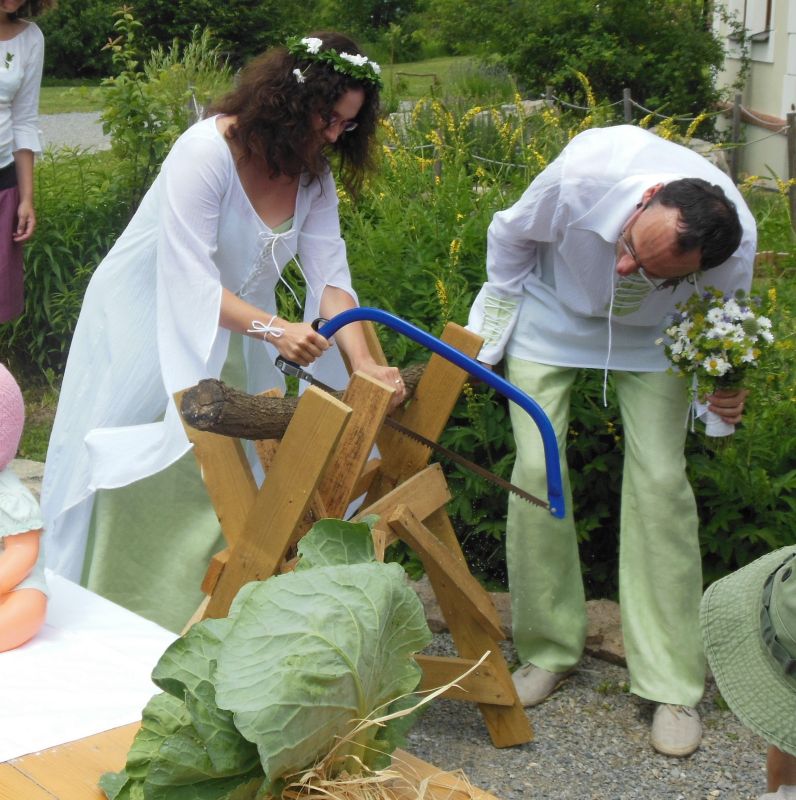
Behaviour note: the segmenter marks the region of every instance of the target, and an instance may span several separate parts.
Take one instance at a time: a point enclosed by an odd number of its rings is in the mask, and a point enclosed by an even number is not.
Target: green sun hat
[[[719,690],[730,708],[741,721],[769,743],[788,753],[796,755],[796,546],[789,546],[768,554],[711,585],[702,598],[700,615],[705,652]]]

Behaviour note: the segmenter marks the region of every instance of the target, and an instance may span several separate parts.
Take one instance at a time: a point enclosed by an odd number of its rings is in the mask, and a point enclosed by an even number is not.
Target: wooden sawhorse
[[[421,558],[458,651],[459,658],[416,656],[424,672],[421,688],[428,689],[453,681],[489,650],[490,655],[479,668],[444,696],[478,703],[494,746],[507,747],[531,741],[534,735],[497,642],[506,637],[488,594],[470,573],[445,507],[451,496],[439,465],[428,465],[430,449],[383,426],[393,389],[355,372],[341,400],[311,386],[302,396],[281,441],[257,441],[257,450],[268,477],[258,489],[239,439],[186,427],[228,546],[211,564],[202,587],[209,598],[203,611],[205,617],[225,616],[238,589],[249,580],[263,580],[281,571],[290,550],[317,518],[342,518],[353,499],[367,495],[355,519],[374,514],[380,517],[373,531],[378,554],[397,538],[407,543]],[[467,377],[462,369],[433,354],[411,401],[393,415],[401,423],[435,442],[445,427]],[[441,339],[472,357],[480,350],[481,338],[449,323]],[[374,444],[378,445],[381,459],[369,460]],[[371,340],[371,349],[380,354],[378,344]]]

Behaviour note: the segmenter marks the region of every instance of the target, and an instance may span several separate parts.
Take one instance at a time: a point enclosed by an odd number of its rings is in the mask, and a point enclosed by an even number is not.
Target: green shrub
[[[90,153],[79,150],[62,150],[57,152],[49,151],[38,161],[35,172],[35,195],[38,225],[34,235],[25,248],[25,310],[23,316],[11,323],[0,325],[0,348],[14,358],[19,367],[34,367],[41,372],[62,370],[86,286],[94,269],[113,243],[125,223],[128,211],[125,202],[114,192],[114,160],[106,153]]]
[[[105,108],[102,117],[104,132],[111,135],[112,151],[120,166],[118,177],[128,195],[129,207],[134,210],[149,187],[166,155],[180,134],[201,115],[201,110],[211,97],[228,88],[231,83],[231,70],[207,30],[194,27],[191,40],[183,46],[176,40],[169,50],[155,49],[146,61],[142,60],[141,37],[142,25],[129,10],[122,10],[114,26],[118,36],[110,47],[117,74],[102,83],[106,88]]]
[[[643,0],[631,3],[626,0],[574,0],[564,3],[554,0],[495,0],[489,4],[476,0],[428,0],[426,11],[426,31],[451,44],[451,53],[499,55],[526,91],[541,96],[549,85],[556,93],[572,102],[583,104],[584,93],[577,74],[587,75],[595,91],[612,102],[621,102],[623,88],[629,88],[633,99],[646,107],[672,114],[696,113],[712,107],[717,97],[713,77],[724,61],[723,43],[712,29],[712,14],[723,14],[723,4],[694,3],[689,0]]]
[[[235,66],[239,67],[272,45],[283,43],[288,36],[306,32],[317,25],[314,3],[295,3],[276,0],[229,0],[219,3],[208,0],[191,0],[187,2],[174,2],[170,0],[136,0],[133,6],[134,15],[143,23],[142,37],[145,51],[158,47],[167,48],[176,38],[184,44],[192,40],[197,21],[206,29]]]
[[[113,20],[112,13],[117,4],[109,0],[60,0],[55,6],[36,20],[45,37],[45,51],[44,74],[49,78],[100,78],[108,75],[112,68],[111,56],[104,46],[113,34]]]
[[[120,10],[131,11],[143,26],[140,39],[142,57],[157,48],[168,49],[176,39],[185,44],[192,41],[198,20],[235,65],[239,66],[271,45],[283,42],[286,36],[304,32],[315,26],[317,17],[306,3],[291,3],[239,0],[217,3],[201,0],[178,2],[171,0],[140,0],[128,5],[119,0],[59,0],[56,7],[42,15],[38,21],[46,38],[45,61],[45,75],[62,78],[90,77],[103,78],[114,72],[110,51],[103,46],[114,37],[114,13]]]

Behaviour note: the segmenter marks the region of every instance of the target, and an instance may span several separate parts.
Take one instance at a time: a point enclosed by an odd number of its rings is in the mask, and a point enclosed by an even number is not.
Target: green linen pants
[[[686,475],[684,450],[689,400],[686,381],[669,373],[612,372],[622,417],[625,443],[620,522],[619,584],[622,627],[632,693],[656,702],[695,707],[703,694],[705,670],[698,617],[702,583],[696,502]],[[586,633],[585,599],[572,508],[570,480],[566,468],[565,444],[569,421],[571,389],[578,370],[507,357],[507,378],[536,400],[546,412],[558,438],[567,516],[560,520],[510,494],[507,524],[507,563],[512,606],[514,643],[521,661],[555,672],[568,670],[580,660]],[[545,470],[541,437],[530,416],[515,404],[510,404],[517,454],[512,481],[539,496],[546,496]]]

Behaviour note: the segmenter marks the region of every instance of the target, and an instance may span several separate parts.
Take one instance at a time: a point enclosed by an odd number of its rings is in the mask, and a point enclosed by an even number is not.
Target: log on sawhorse
[[[454,680],[489,651],[490,655],[476,671],[446,693],[449,698],[478,703],[494,746],[503,747],[529,742],[533,737],[530,723],[518,699],[498,643],[506,637],[488,594],[471,575],[445,508],[451,496],[439,464],[428,465],[430,449],[383,426],[394,389],[356,372],[340,399],[312,387],[303,394],[280,441],[256,443],[268,477],[258,489],[238,438],[187,428],[228,547],[212,561],[202,587],[209,598],[201,614],[207,617],[225,616],[236,593],[245,582],[266,579],[284,569],[291,548],[318,517],[342,518],[354,498],[367,494],[357,517],[378,515],[373,534],[378,555],[399,538],[421,557],[458,651],[458,658],[416,656],[424,674],[422,688],[432,688]],[[433,354],[416,387],[412,403],[394,415],[401,423],[436,441],[443,430],[467,377],[462,369]],[[450,323],[441,338],[471,356],[480,350],[480,338]],[[380,460],[370,460],[374,444],[379,446]]]

